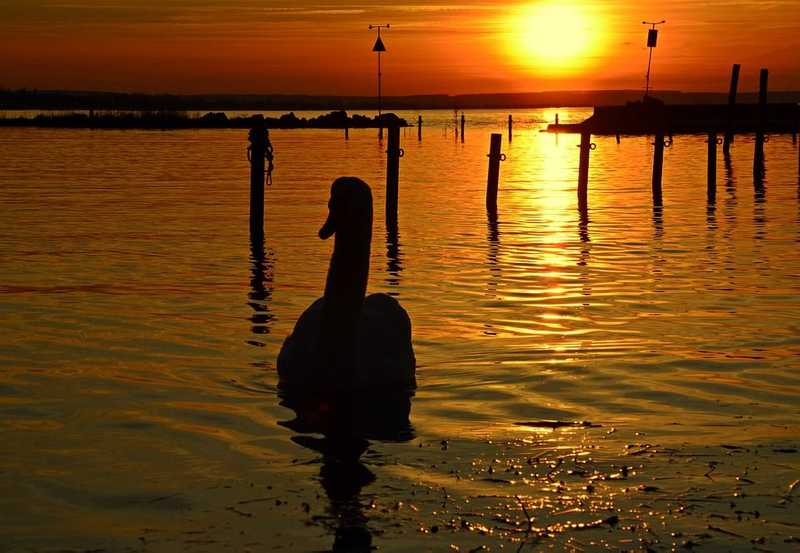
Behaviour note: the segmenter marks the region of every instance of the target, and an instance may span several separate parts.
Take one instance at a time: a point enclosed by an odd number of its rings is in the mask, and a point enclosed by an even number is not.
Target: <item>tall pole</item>
[[[381,53],[386,51],[386,49],[381,38],[381,28],[390,28],[390,24],[373,24],[368,26],[370,30],[375,29],[377,30],[377,38],[372,50],[377,53],[377,60],[378,64],[377,75],[378,112],[379,130],[379,139],[383,139],[383,128],[381,122],[380,123],[382,112],[382,99],[381,80],[382,76],[381,65]]]
[[[657,32],[656,26],[661,24],[666,23],[666,19],[658,22],[642,21],[642,24],[651,25],[651,29],[648,30],[647,46],[649,50],[648,67],[646,77],[646,87],[645,98],[647,98],[649,94],[650,81],[653,50],[657,44]]]
[[[741,67],[740,64],[733,64],[732,68],[728,102],[728,113],[727,130],[724,137],[723,152],[726,155],[730,153],[730,146],[733,141],[733,130],[732,128],[735,115],[735,109],[739,76]]]

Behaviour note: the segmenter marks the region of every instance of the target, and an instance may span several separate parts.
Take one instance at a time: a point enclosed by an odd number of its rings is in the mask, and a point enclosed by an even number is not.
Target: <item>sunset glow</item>
[[[189,2],[86,0],[76,3],[11,0],[0,6],[0,87],[21,88],[192,93],[371,95],[375,90],[374,32],[368,30],[369,23],[391,22],[391,29],[383,38],[387,51],[382,60],[385,95],[489,93],[600,89],[643,89],[648,57],[644,19],[665,20],[655,57],[655,88],[689,91],[726,91],[731,63],[742,63],[741,90],[757,90],[759,68],[769,63],[771,90],[800,89],[800,35],[796,32],[800,6],[796,0],[745,3],[728,0],[712,4],[687,0],[618,1],[611,3],[594,0],[442,0],[435,2],[420,0],[387,6],[325,0],[270,0],[208,0],[199,6]]]
[[[506,24],[510,30],[507,46],[510,55],[535,72],[540,71],[548,74],[573,72],[587,65],[587,56],[602,49],[603,37],[602,21],[592,16],[586,6],[575,3],[565,3],[552,1],[521,6],[508,19]]]

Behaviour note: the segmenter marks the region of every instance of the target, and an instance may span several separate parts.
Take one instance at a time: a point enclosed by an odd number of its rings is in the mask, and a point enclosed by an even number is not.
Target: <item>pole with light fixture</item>
[[[649,50],[648,68],[646,78],[646,87],[645,98],[647,98],[649,94],[651,69],[653,50],[657,44],[658,31],[655,26],[666,23],[666,20],[656,22],[642,21],[642,24],[651,25],[651,27],[648,31],[647,46]]]

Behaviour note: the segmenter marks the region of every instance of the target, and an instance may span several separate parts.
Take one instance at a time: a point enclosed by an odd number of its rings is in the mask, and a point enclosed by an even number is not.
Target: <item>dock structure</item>
[[[732,107],[726,104],[670,105],[637,102],[621,106],[595,106],[593,115],[581,123],[563,124],[550,124],[547,128],[548,132],[581,134],[587,132],[593,135],[652,135],[661,130],[668,134],[706,134],[711,131],[721,134],[727,132],[738,134],[755,133],[761,129],[770,134],[783,133],[790,134],[797,131],[797,121],[800,114],[800,106],[794,103],[782,104],[767,104],[763,107],[758,104],[737,104]]]
[[[579,163],[578,204],[581,212],[587,209],[589,151],[592,135],[615,136],[618,144],[621,136],[655,136],[652,183],[653,206],[659,208],[663,205],[662,180],[664,148],[671,146],[674,134],[701,134],[707,137],[708,148],[707,195],[709,205],[714,205],[716,197],[716,159],[718,142],[723,144],[723,152],[727,157],[734,134],[751,134],[755,136],[753,158],[753,172],[756,179],[763,178],[765,137],[769,134],[790,134],[795,137],[800,125],[800,103],[767,103],[767,88],[768,70],[760,70],[759,102],[755,104],[736,104],[736,93],[740,68],[738,64],[733,67],[728,104],[668,105],[652,98],[619,106],[596,106],[592,116],[580,123],[561,124],[557,123],[548,125],[547,132],[581,134]],[[725,139],[717,139],[720,134]]]

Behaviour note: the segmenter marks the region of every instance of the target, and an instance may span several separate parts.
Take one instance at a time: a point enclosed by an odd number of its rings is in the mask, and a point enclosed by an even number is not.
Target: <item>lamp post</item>
[[[377,59],[378,63],[377,76],[378,108],[379,130],[379,139],[383,139],[383,128],[380,123],[382,103],[381,82],[381,53],[386,51],[386,49],[381,38],[381,28],[390,28],[390,24],[374,24],[369,26],[369,30],[376,29],[377,31],[377,38],[372,50],[372,51],[377,53]]]
[[[648,66],[646,78],[646,87],[645,98],[647,98],[649,94],[650,76],[653,50],[657,44],[657,39],[658,31],[655,26],[666,23],[666,19],[661,21],[657,22],[642,21],[642,24],[651,25],[651,27],[648,31],[647,47],[649,48],[649,53]]]

